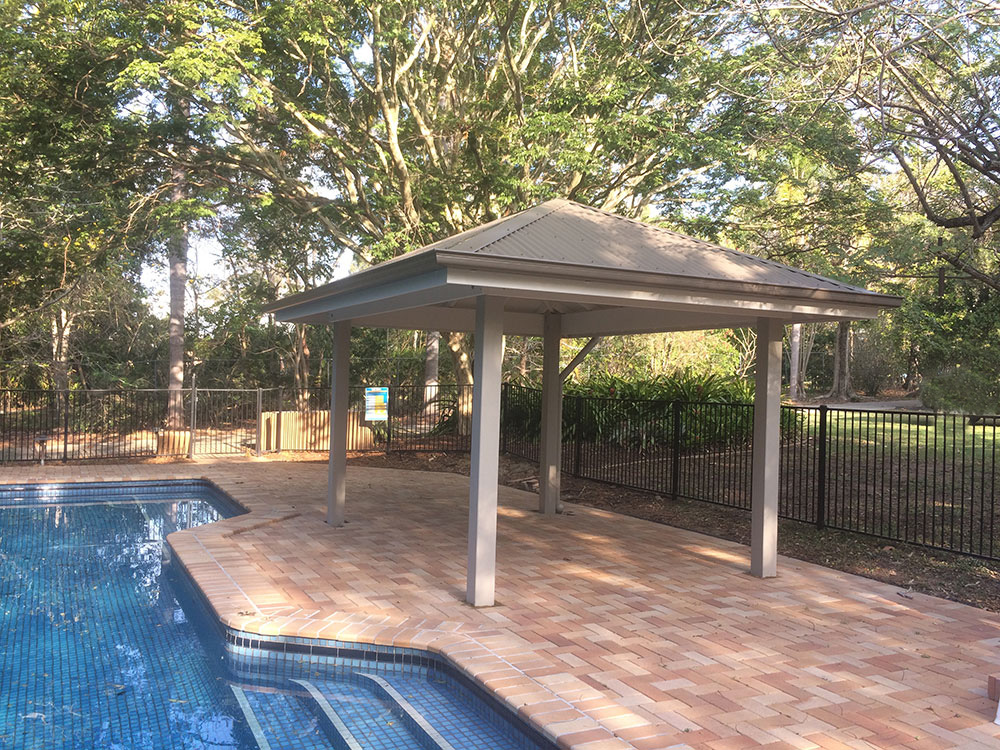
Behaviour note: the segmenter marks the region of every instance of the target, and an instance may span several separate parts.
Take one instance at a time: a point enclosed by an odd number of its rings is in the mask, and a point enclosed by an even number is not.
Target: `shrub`
[[[972,369],[955,367],[932,376],[925,376],[920,393],[923,404],[933,409],[943,411],[954,411],[981,414],[993,414],[1000,413],[1000,385],[995,374],[985,374]]]
[[[566,388],[563,413],[563,439],[602,444],[631,449],[646,450],[672,445],[674,440],[674,403],[680,404],[679,441],[682,449],[692,451],[727,445],[747,445],[752,437],[753,421],[753,386],[749,382],[724,379],[716,375],[687,373],[680,377],[657,377],[641,381],[628,381],[605,374]],[[504,428],[529,439],[538,439],[540,432],[541,391],[520,386],[508,385],[503,414]],[[789,432],[798,425],[797,413],[791,410],[782,410],[782,432]]]

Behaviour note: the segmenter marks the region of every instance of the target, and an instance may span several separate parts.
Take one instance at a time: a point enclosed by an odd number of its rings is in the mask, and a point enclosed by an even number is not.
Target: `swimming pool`
[[[237,514],[239,509],[209,482],[199,481],[0,486],[0,747],[15,750],[131,750],[135,749],[248,750],[541,750],[555,747],[443,660],[422,651],[339,642],[260,636],[228,631],[209,615],[196,589],[169,561],[167,534]]]

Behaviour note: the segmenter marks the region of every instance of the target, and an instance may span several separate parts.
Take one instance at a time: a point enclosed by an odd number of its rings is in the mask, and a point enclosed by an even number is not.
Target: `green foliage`
[[[161,353],[132,273],[137,259],[162,255],[163,242],[187,223],[220,241],[225,279],[199,300],[199,316],[188,321],[189,349],[207,379],[248,386],[261,379],[318,383],[330,353],[325,333],[279,325],[260,312],[266,301],[328,281],[349,253],[356,267],[382,261],[549,197],[561,196],[677,227],[846,281],[908,295],[915,301],[891,320],[886,335],[911,375],[922,369],[928,385],[960,366],[989,379],[998,369],[987,303],[950,288],[942,302],[922,278],[943,257],[959,274],[996,289],[999,267],[986,211],[997,203],[994,91],[999,77],[995,9],[963,3],[930,7],[894,3],[855,11],[815,6],[761,6],[744,13],[710,0],[690,4],[513,2],[505,4],[305,0],[270,3],[178,1],[123,4],[49,1],[0,4],[0,303],[0,357],[40,362],[51,358],[50,313],[63,307],[80,322],[73,347],[102,363],[93,383],[149,384],[138,362]],[[684,370],[722,380],[747,373],[746,346],[722,333],[696,333],[606,341],[583,367],[631,382]],[[394,338],[391,365],[384,337],[360,332],[356,382],[419,382],[422,362],[418,343]],[[854,372],[874,391],[884,348],[861,337]],[[116,321],[95,303],[119,273],[134,297]],[[682,377],[683,387],[634,386],[658,399],[691,398],[723,386]],[[826,332],[807,371],[818,388],[829,369]],[[525,346],[514,366],[524,383],[537,379],[537,352]],[[45,367],[30,363],[19,376],[24,382],[47,383]],[[185,196],[171,194],[179,174],[185,176]],[[901,70],[921,84],[902,86]],[[916,179],[896,169],[906,163]]]
[[[926,405],[941,409],[981,413],[1000,413],[1000,293],[970,285],[947,282],[944,296],[924,300],[920,307],[912,303],[906,311],[910,318],[910,332],[921,359],[921,369],[924,374],[921,395]]]
[[[869,396],[877,396],[887,384],[898,385],[906,366],[898,329],[891,327],[888,317],[884,316],[877,320],[855,327],[851,365],[851,376],[854,387]]]
[[[0,165],[0,286],[0,332],[10,338],[9,325],[69,294],[83,275],[96,273],[127,256],[142,233],[141,221],[127,228],[129,199],[142,184],[143,176],[132,153],[141,133],[119,114],[126,101],[110,84],[122,67],[123,42],[119,36],[114,13],[101,13],[97,4],[55,1],[36,4],[0,3]]]
[[[610,376],[596,377],[587,383],[572,385],[565,389],[563,415],[563,439],[599,444],[610,448],[646,451],[668,448],[677,440],[681,449],[687,451],[707,450],[714,447],[746,445],[752,436],[753,416],[753,387],[749,382],[728,380],[716,376],[688,373],[682,376],[653,378],[649,380],[632,382]],[[505,426],[516,434],[537,440],[540,434],[541,390],[508,384],[504,402],[503,418]],[[792,432],[798,424],[795,412],[783,409],[781,429],[785,432]],[[675,414],[679,419],[675,439]]]
[[[686,372],[678,375],[631,382],[612,377],[596,377],[587,383],[567,388],[567,400],[583,395],[580,419],[571,408],[563,412],[569,438],[590,442],[598,442],[624,448],[646,450],[672,444],[674,439],[674,403],[680,404],[679,441],[684,450],[699,450],[714,445],[741,443],[747,440],[752,431],[752,407],[742,406],[753,400],[752,387],[749,383],[726,379],[715,375]]]
[[[921,398],[925,406],[940,411],[956,411],[968,413],[993,415],[1000,413],[1000,384],[995,374],[957,367],[939,372],[925,381],[921,389]]]
[[[669,402],[746,403],[753,400],[753,383],[722,377],[712,373],[702,373],[691,371],[684,371],[671,376],[657,376],[644,380],[626,380],[612,375],[596,374],[583,383],[568,383],[565,391],[568,396],[582,396],[596,398]]]

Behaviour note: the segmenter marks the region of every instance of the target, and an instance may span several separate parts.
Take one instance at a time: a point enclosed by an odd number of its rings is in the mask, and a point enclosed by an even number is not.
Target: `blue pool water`
[[[220,492],[206,482],[0,487],[0,748],[16,750],[327,750],[540,750],[554,747],[470,684],[453,667],[423,652],[328,641],[260,637],[222,631],[184,575],[170,565],[166,534],[236,514],[239,510]]]

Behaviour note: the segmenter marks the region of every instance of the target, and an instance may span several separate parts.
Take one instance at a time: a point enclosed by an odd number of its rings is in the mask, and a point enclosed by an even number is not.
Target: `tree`
[[[275,203],[299,220],[320,223],[332,241],[364,263],[377,262],[546,198],[560,195],[636,216],[656,204],[662,212],[681,211],[688,202],[731,177],[748,156],[754,138],[755,112],[733,89],[757,86],[739,55],[726,50],[726,36],[742,32],[742,21],[709,2],[690,11],[677,4],[533,3],[388,3],[377,0],[354,4],[304,0],[271,5],[232,2],[216,6],[178,0],[153,7],[164,29],[182,16],[184,32],[170,44],[151,43],[129,73],[148,90],[171,91],[189,103],[193,130],[216,134],[198,139],[193,159],[206,165],[203,178],[260,205]],[[445,335],[460,381],[471,382],[471,360],[464,335],[452,332]]]
[[[995,5],[977,0],[932,4],[896,0],[843,6],[793,2],[763,6],[756,15],[759,30],[773,43],[778,65],[790,71],[797,103],[838,103],[850,113],[861,141],[873,158],[896,162],[925,218],[943,234],[951,235],[950,242],[931,245],[927,250],[979,282],[1000,290],[1000,265],[990,231],[1000,217],[1000,119],[997,114],[996,92],[1000,89],[1000,60],[998,56],[1000,11]]]
[[[135,250],[145,228],[137,216],[130,222],[129,203],[132,192],[143,179],[141,164],[133,157],[141,132],[120,113],[127,99],[112,85],[127,63],[127,45],[118,34],[117,17],[90,4],[53,1],[40,4],[3,3],[0,7],[0,140],[0,279],[5,293],[0,296],[0,337],[9,336],[18,323],[42,311],[52,311],[58,339],[71,327],[70,314],[59,306],[72,295],[86,275]]]

